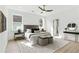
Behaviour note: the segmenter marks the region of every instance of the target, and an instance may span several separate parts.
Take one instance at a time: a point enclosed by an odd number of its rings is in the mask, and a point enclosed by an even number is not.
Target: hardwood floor
[[[71,42],[67,44],[63,47],[55,51],[54,53],[79,53],[79,43],[77,42]],[[17,41],[10,41],[8,44],[7,48],[6,49],[6,53],[20,53],[21,52],[20,49],[17,44]]]
[[[56,51],[54,52],[57,53],[79,53],[79,43],[77,42],[71,42],[69,43],[63,47],[59,49]]]
[[[69,41],[66,41],[61,39],[59,40],[60,39],[55,39],[53,43],[46,46],[42,46],[38,45],[33,46],[28,42],[25,40],[18,40],[14,41],[16,40],[9,41],[5,52],[8,53],[52,53],[56,50],[60,48],[69,43]]]
[[[16,41],[12,40],[13,41],[9,41],[5,52],[8,53],[20,53],[20,50],[18,46]]]

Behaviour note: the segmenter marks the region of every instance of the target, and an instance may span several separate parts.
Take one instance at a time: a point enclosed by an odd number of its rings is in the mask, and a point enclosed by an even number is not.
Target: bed
[[[25,38],[27,40],[30,42],[33,42],[31,43],[36,44],[36,42],[38,38],[38,36],[36,32],[39,32],[39,26],[37,25],[24,25]]]
[[[37,44],[37,39],[38,41],[39,36],[48,35],[52,35],[50,33],[46,32],[40,32],[39,29],[38,25],[24,25],[25,36],[26,40],[27,40],[33,44],[33,45],[36,44]]]

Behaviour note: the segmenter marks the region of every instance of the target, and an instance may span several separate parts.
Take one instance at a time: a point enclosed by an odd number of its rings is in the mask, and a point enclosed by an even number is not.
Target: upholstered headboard
[[[39,26],[37,25],[24,25],[24,32],[28,29],[39,29]]]

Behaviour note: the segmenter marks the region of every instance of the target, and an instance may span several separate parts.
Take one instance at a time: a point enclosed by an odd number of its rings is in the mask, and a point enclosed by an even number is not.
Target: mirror
[[[3,13],[4,12],[0,11],[0,33],[6,30],[6,18]]]

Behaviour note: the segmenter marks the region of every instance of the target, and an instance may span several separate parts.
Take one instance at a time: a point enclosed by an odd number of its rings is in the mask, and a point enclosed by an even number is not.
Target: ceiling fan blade
[[[43,11],[44,11],[46,10],[40,7],[38,8],[41,9]]]
[[[46,10],[46,12],[52,12],[54,10]]]

